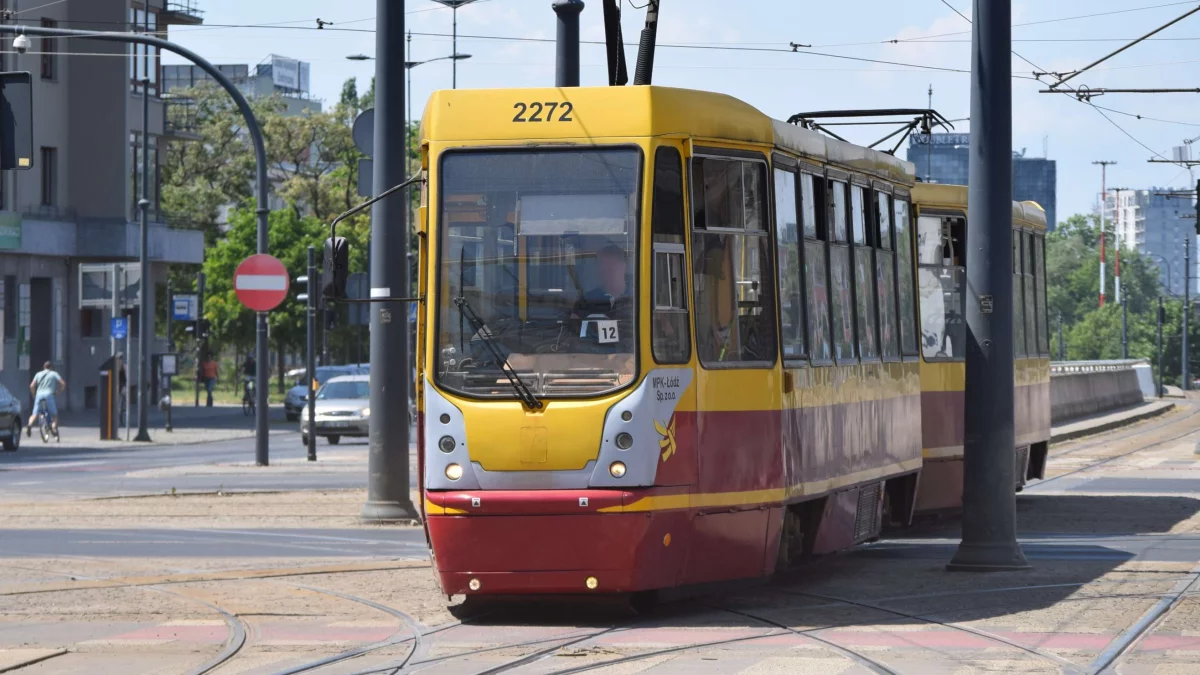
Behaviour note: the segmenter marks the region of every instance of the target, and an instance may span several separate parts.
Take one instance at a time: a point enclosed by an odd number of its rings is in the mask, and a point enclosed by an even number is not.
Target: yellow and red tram
[[[916,504],[927,441],[921,412],[931,360],[922,357],[913,165],[887,155],[779,122],[728,96],[660,87],[445,91],[432,95],[422,122],[422,155],[428,178],[418,224],[421,246],[420,293],[425,299],[418,323],[419,474],[425,524],[439,580],[446,594],[630,592],[768,574],[808,555],[832,552],[877,536],[885,518],[906,524]]]
[[[916,508],[921,513],[961,508],[963,487],[964,409],[966,324],[965,319],[967,195],[967,186],[920,184],[912,190],[916,214],[917,255],[922,353],[921,371],[923,456],[924,460]],[[1035,202],[1014,202],[1012,213],[1013,306],[1014,316],[1014,413],[1017,487],[1023,486],[1029,478],[1043,478],[1050,436],[1050,352],[1045,283],[1045,211]]]

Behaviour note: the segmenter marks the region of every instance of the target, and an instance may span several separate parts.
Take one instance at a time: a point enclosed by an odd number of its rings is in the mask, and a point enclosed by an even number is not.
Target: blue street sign
[[[128,320],[125,318],[112,318],[110,327],[111,335],[114,339],[125,339],[128,335]]]
[[[193,321],[197,319],[198,296],[194,295],[175,295],[172,299],[172,306],[173,320],[180,321]]]

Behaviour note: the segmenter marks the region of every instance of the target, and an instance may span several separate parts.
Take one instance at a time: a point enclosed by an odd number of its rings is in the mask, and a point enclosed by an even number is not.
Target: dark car
[[[16,451],[19,447],[22,428],[22,409],[20,401],[9,392],[4,386],[0,384],[0,441],[5,451]]]

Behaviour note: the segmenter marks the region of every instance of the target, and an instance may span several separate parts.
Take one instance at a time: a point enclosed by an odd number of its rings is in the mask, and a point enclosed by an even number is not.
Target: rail
[[[1050,367],[1051,376],[1056,375],[1119,371],[1124,370],[1132,370],[1136,365],[1150,365],[1149,359],[1129,359],[1124,360],[1069,361],[1061,362],[1051,362]]]

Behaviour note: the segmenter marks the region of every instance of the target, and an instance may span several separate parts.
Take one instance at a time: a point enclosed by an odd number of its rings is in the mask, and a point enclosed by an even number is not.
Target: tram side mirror
[[[321,298],[328,300],[346,299],[346,291],[349,275],[349,245],[345,238],[339,237],[334,237],[326,240],[325,244],[321,280]]]

